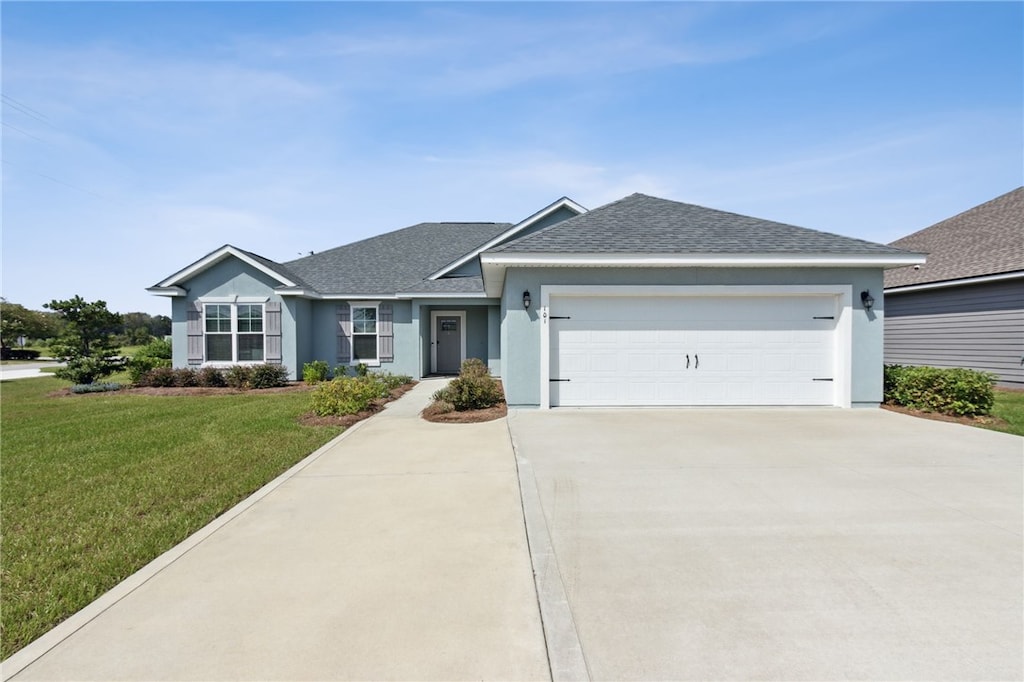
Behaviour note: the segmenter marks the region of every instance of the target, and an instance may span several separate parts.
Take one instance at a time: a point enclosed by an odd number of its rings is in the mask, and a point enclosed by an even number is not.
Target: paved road
[[[515,410],[509,420],[522,472],[526,516],[538,572],[553,669],[570,679],[589,674],[594,680],[743,679],[823,680],[828,679],[1022,679],[1022,619],[1022,531],[1024,438],[876,410]]]
[[[45,368],[52,368],[62,366],[64,363],[52,362],[34,362],[32,363],[20,363],[8,365],[0,365],[0,381],[4,381],[45,376],[50,376],[51,373],[40,371]]]

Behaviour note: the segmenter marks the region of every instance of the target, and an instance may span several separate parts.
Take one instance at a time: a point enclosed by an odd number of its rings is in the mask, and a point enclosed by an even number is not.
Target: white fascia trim
[[[233,256],[239,259],[288,287],[296,287],[295,283],[285,278],[275,271],[267,267],[236,248],[229,245],[217,250],[161,282],[155,288],[163,288],[177,285],[216,264],[228,256]]]
[[[250,296],[229,295],[225,296],[202,296],[194,299],[205,304],[209,303],[214,304],[222,303],[231,304],[235,303],[246,304],[266,303],[270,300],[270,296]]]
[[[506,268],[511,267],[846,267],[901,267],[925,262],[924,255],[910,254],[905,256],[885,255],[872,256],[868,255],[847,256],[824,254],[720,254],[515,254],[493,253],[480,256],[485,293],[488,297],[500,297],[503,291]]]
[[[886,296],[908,292],[943,288],[976,284],[1013,279],[1024,278],[1024,271],[1015,271],[1017,272],[1006,273],[945,281],[903,286],[883,289]]]
[[[324,297],[314,290],[301,288],[302,287],[279,287],[274,289],[274,292],[280,296],[285,297],[285,296],[312,299],[319,299]]]
[[[568,197],[563,197],[525,219],[491,240],[482,246],[427,277],[428,280],[434,280],[456,269],[488,249],[509,239],[520,232],[556,211],[564,207],[573,211],[579,216],[588,210]]]
[[[855,255],[847,256],[831,254],[763,254],[759,253],[741,254],[614,254],[609,255],[580,253],[576,254],[509,254],[498,253],[480,256],[482,263],[486,265],[533,267],[578,266],[623,267],[660,267],[664,266],[715,267],[899,267],[925,263],[925,257],[910,253],[906,256],[886,255]]]
[[[146,288],[146,291],[152,294],[160,296],[177,297],[183,297],[187,295],[187,291],[183,288],[178,286],[169,286],[167,287],[157,286]]]
[[[323,300],[331,300],[358,301],[372,300],[376,301],[385,300],[397,300],[399,297],[395,295],[367,294],[366,293],[358,294],[318,294],[316,297]]]
[[[404,299],[463,299],[490,298],[484,292],[472,293],[435,293],[413,292],[401,292],[395,295],[397,298]]]

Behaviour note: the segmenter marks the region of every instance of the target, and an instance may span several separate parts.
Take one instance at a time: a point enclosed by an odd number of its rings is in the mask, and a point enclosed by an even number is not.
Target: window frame
[[[351,355],[350,366],[361,364],[377,367],[381,365],[380,356],[380,329],[379,302],[361,302],[357,303],[350,303],[350,338]],[[357,357],[356,350],[356,336],[363,337],[374,337],[374,359],[362,359]],[[357,310],[373,310],[374,332],[356,332],[357,320]]]
[[[228,301],[208,300],[203,302],[203,366],[225,367],[235,365],[258,365],[266,362],[266,300],[238,300]],[[209,348],[207,339],[210,335],[229,336],[231,340],[231,360],[222,359],[212,360],[209,357]],[[211,307],[228,307],[230,314],[228,318],[229,331],[209,331],[208,326],[210,319],[208,312]],[[241,337],[256,337],[260,339],[259,360],[240,360],[240,349],[239,344]],[[247,321],[250,330],[255,320],[258,320],[259,331],[247,331],[241,331],[242,322]],[[243,317],[238,316],[240,307],[246,307],[250,315]],[[258,307],[260,311],[259,318],[251,317],[252,307]],[[223,316],[212,319],[224,320]]]

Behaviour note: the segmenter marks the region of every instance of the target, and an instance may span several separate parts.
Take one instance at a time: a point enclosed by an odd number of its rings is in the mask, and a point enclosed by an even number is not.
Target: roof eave
[[[182,297],[187,295],[187,290],[178,286],[154,286],[146,288],[146,291],[152,294],[160,296],[177,297]]]
[[[1024,270],[1011,272],[939,281],[888,287],[884,288],[885,294],[899,294],[908,292],[980,284],[991,282],[1024,278]]]
[[[167,278],[156,285],[153,289],[174,287],[212,267],[226,258],[232,256],[242,261],[276,280],[286,287],[297,287],[297,283],[292,281],[250,256],[246,252],[230,245],[225,245]]]
[[[508,267],[735,267],[742,268],[819,267],[852,268],[857,267],[894,268],[925,263],[924,255],[915,253],[895,254],[775,254],[753,253],[723,254],[606,254],[584,253],[549,254],[509,253],[500,252],[480,255],[485,294],[489,297],[500,296],[504,287],[505,271]]]
[[[428,276],[427,280],[435,280],[455,270],[479,255],[484,251],[510,239],[532,225],[562,208],[568,208],[578,215],[588,212],[586,208],[566,196],[558,200],[538,211],[487,242],[479,247]]]

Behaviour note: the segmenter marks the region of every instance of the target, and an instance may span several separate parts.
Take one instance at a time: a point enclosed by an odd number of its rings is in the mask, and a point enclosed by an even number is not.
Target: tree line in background
[[[30,310],[21,305],[0,299],[0,343],[5,348],[19,348],[19,338],[24,338],[27,346],[52,346],[55,341],[66,335],[69,324],[85,323],[88,317],[99,323],[105,333],[116,346],[133,346],[144,345],[154,338],[161,339],[171,334],[171,319],[163,315],[153,316],[143,312],[115,313],[109,312],[104,301],[88,303],[79,296],[63,301],[55,300],[45,305],[46,311]],[[103,316],[100,311],[105,311],[108,316]]]

